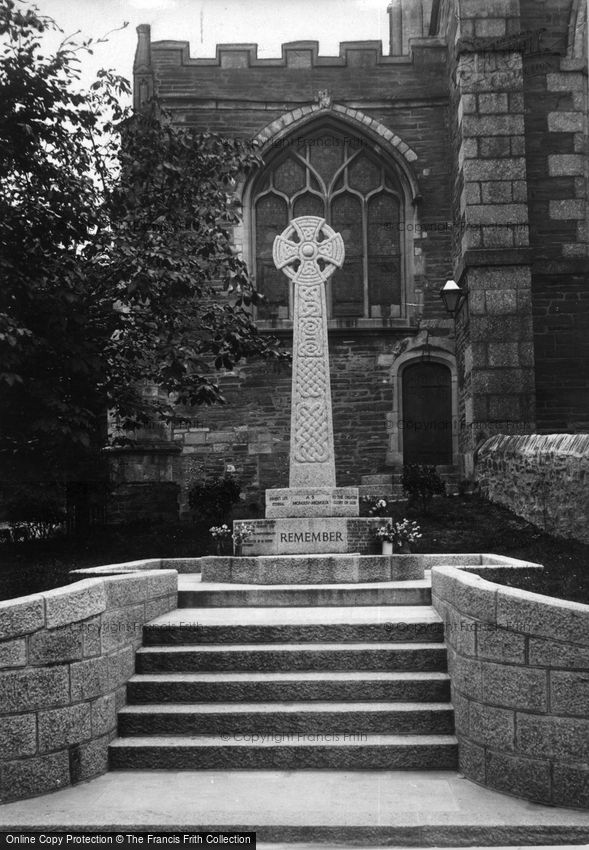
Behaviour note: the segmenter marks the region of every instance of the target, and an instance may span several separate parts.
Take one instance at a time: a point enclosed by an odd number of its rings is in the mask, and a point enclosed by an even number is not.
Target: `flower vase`
[[[235,543],[234,546],[234,556],[237,557],[241,557],[242,555],[242,543]]]
[[[385,555],[391,555],[393,552],[393,545],[392,541],[383,540],[382,543],[382,554]]]
[[[399,550],[400,554],[411,554],[411,549],[409,543],[404,543],[406,544],[401,545]]]

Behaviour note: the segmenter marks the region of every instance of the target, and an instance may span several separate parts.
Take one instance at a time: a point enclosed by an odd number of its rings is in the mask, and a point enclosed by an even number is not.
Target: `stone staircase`
[[[457,769],[457,753],[442,623],[432,608],[428,581],[415,581],[309,585],[259,585],[204,583],[196,574],[180,576],[179,609],[144,626],[144,641],[136,656],[136,672],[127,685],[127,705],[119,711],[119,737],[110,744],[111,769],[318,769]]]

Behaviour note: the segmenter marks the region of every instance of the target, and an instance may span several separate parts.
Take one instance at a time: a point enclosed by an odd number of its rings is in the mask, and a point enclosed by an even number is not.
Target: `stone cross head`
[[[327,225],[324,218],[313,216],[302,216],[292,220],[282,234],[276,237],[273,246],[273,257],[275,265],[297,284],[318,284],[326,282],[336,269],[343,265],[345,254],[342,236]]]

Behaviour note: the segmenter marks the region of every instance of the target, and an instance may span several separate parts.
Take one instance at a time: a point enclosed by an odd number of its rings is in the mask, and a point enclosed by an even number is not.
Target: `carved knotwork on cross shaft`
[[[294,282],[294,327],[290,486],[335,486],[335,474],[327,334],[325,283],[337,268],[342,266],[345,254],[343,239],[320,217],[304,216],[292,220],[284,232],[274,240],[273,256],[276,267],[284,272]]]

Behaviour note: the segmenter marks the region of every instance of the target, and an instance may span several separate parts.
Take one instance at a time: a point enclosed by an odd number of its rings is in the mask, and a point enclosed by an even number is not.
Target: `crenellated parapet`
[[[380,40],[341,42],[337,56],[321,56],[318,41],[294,41],[281,45],[281,57],[263,58],[258,55],[258,45],[253,43],[218,44],[214,57],[192,57],[188,41],[173,40],[151,41],[149,25],[141,25],[138,29],[139,42],[134,66],[136,101],[148,96],[154,84],[162,97],[201,105],[205,102],[217,104],[221,99],[231,104],[261,102],[276,104],[305,102],[321,89],[332,89],[337,100],[363,101],[370,90],[370,100],[389,100],[392,95],[414,98],[445,97],[444,75],[439,73],[446,60],[446,44],[440,37],[421,37],[412,39],[407,54],[394,56],[387,55]]]
[[[151,48],[154,65],[163,60],[167,64],[223,68],[286,67],[295,69],[332,66],[339,67],[359,67],[411,63],[410,49],[403,55],[393,56],[383,53],[381,40],[352,41],[340,42],[338,56],[319,56],[319,41],[296,41],[281,44],[281,57],[263,58],[258,56],[258,45],[254,43],[237,43],[217,44],[215,58],[191,57],[189,42],[177,40],[163,40],[151,43]],[[438,37],[420,37],[415,39],[417,47],[445,48],[444,42]],[[148,25],[142,25],[141,29],[145,29]]]

